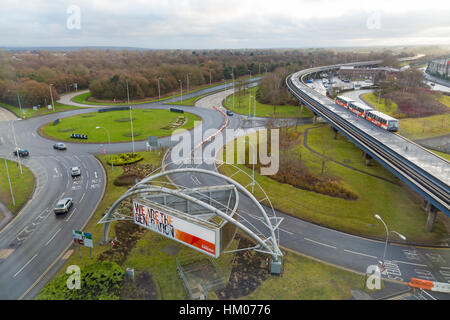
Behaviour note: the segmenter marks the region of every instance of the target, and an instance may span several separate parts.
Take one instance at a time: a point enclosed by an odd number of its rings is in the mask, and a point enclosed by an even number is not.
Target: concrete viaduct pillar
[[[422,207],[426,212],[427,210],[428,216],[426,224],[426,231],[430,232],[433,231],[434,226],[436,219],[438,210],[437,209],[437,208],[432,205],[429,201],[426,200],[425,199]]]

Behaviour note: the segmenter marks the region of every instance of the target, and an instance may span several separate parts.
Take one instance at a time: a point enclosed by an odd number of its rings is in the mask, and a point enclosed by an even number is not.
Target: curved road
[[[13,128],[19,146],[30,150],[31,157],[23,162],[34,172],[37,183],[32,199],[12,222],[0,231],[0,299],[33,298],[64,262],[65,254],[71,243],[71,229],[80,229],[88,220],[100,200],[104,185],[104,174],[102,168],[93,155],[99,152],[101,144],[80,144],[68,143],[68,151],[55,151],[51,148],[54,142],[38,136],[37,131],[41,125],[59,118],[93,111],[92,109],[71,111],[18,121],[0,122],[0,135],[4,141],[0,146],[0,157],[10,157],[13,146]],[[365,272],[368,265],[375,264],[384,251],[384,243],[350,235],[309,223],[277,211],[277,215],[284,218],[280,230],[280,244],[285,247],[327,262],[361,272]],[[395,280],[408,281],[412,276],[446,282],[450,282],[450,249],[433,249],[389,244],[387,256],[389,262],[386,277]],[[214,109],[178,106],[177,107],[201,116],[203,120],[203,130],[220,127],[223,123],[223,116]],[[52,208],[61,195],[73,197],[75,204],[68,215],[57,217],[53,214]],[[257,218],[251,215],[252,205],[246,197],[241,197],[239,209],[241,214],[255,225],[261,223]],[[71,165],[82,165],[82,177],[74,181],[67,172]],[[197,183],[185,174],[172,177],[180,185],[193,186]],[[245,122],[242,116],[236,115],[230,118],[228,128],[242,128]],[[130,143],[113,143],[109,152],[119,152],[130,151],[131,147]],[[171,108],[157,103],[135,105],[134,108]],[[198,182],[207,185],[217,182],[210,177],[198,175]],[[199,91],[183,97],[187,98],[216,91],[217,87]],[[145,150],[145,141],[135,142],[135,150]],[[171,146],[170,137],[158,140],[162,145]],[[203,165],[206,168],[214,170],[213,166]],[[96,110],[97,106],[88,106]],[[261,125],[265,120],[259,119]]]

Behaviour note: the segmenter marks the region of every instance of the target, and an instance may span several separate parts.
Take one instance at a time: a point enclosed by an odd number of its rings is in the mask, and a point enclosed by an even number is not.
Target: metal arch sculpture
[[[153,173],[161,170],[159,173],[151,174],[132,187],[119,198],[113,204],[97,224],[104,224],[103,228],[102,243],[108,242],[108,235],[111,222],[121,220],[133,220],[132,217],[120,214],[115,212],[116,209],[122,201],[137,194],[153,192],[161,192],[174,195],[197,204],[211,211],[221,218],[232,224],[247,234],[255,241],[258,245],[250,249],[270,254],[275,262],[283,255],[278,245],[279,241],[275,233],[283,219],[275,216],[275,213],[269,199],[264,191],[261,187],[254,179],[241,169],[231,164],[215,159],[216,162],[221,162],[220,166],[224,164],[230,165],[246,175],[263,191],[265,198],[259,201],[243,186],[231,178],[214,171],[197,168],[182,168],[166,170],[162,168],[153,171]],[[270,236],[265,238],[258,235],[242,223],[234,219],[227,214],[209,204],[176,190],[148,184],[159,178],[178,173],[198,173],[210,175],[223,179],[231,184],[249,198],[257,207],[264,219],[263,224],[270,230]],[[269,217],[260,202],[267,199],[275,217]],[[175,162],[164,165],[164,167],[173,164],[180,164]],[[271,220],[275,218],[276,223],[273,225]]]

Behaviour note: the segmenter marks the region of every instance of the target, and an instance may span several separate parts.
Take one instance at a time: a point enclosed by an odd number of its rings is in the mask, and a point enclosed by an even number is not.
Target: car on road
[[[226,112],[227,116],[233,116],[233,112],[231,110],[227,110]]]
[[[65,144],[63,143],[57,143],[53,145],[53,148],[57,150],[66,150],[67,148]]]
[[[20,149],[18,148],[13,151],[13,155],[15,156],[19,155],[19,157],[24,157],[29,156],[29,151],[24,149]]]
[[[64,198],[60,200],[59,200],[56,205],[54,209],[54,213],[57,214],[63,213],[67,213],[70,209],[73,204],[73,199],[71,198]]]
[[[74,167],[72,167],[71,170],[71,176],[74,177],[79,176],[81,175],[81,171],[80,167],[76,166]]]

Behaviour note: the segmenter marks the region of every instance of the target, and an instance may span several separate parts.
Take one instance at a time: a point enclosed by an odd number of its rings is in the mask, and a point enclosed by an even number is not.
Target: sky
[[[0,0],[0,46],[28,47],[34,46],[114,46],[159,49],[215,49],[238,48],[293,48],[414,45],[450,45],[450,1],[420,0],[370,0],[219,0],[30,0]]]

